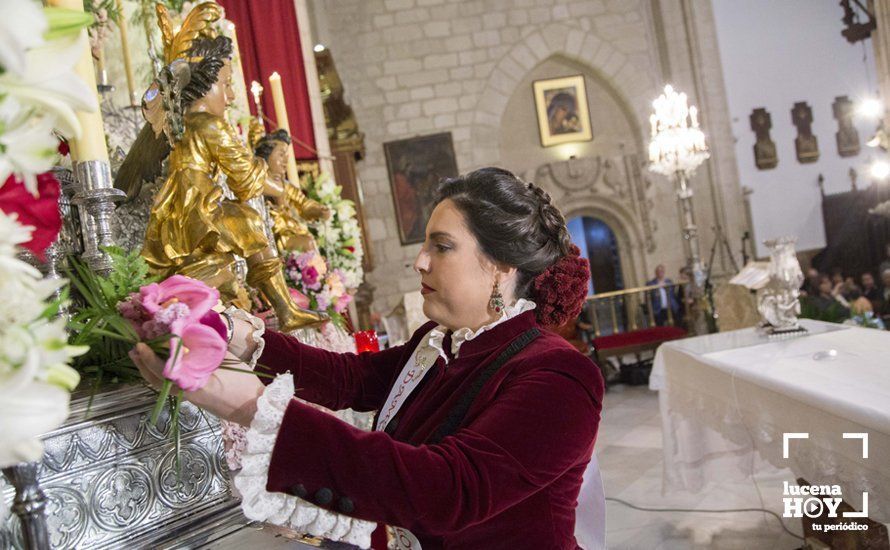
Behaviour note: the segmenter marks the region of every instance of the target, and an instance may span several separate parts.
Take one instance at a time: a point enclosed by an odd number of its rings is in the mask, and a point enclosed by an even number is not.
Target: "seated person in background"
[[[824,275],[820,277],[819,290],[819,294],[813,297],[813,302],[821,314],[826,313],[835,303],[839,303],[845,309],[849,309],[849,303],[841,296],[839,292],[835,293],[833,288],[832,281],[828,276]]]
[[[669,307],[674,320],[675,325],[680,317],[680,304],[677,298],[674,287],[668,287],[674,283],[671,280],[665,277],[665,267],[662,263],[656,267],[654,279],[647,281],[646,286],[661,285],[665,287],[651,291],[652,299],[653,314],[656,325],[661,326],[667,325]]]
[[[878,306],[883,300],[881,289],[877,288],[873,274],[870,272],[864,272],[861,276],[860,282],[862,286],[861,291],[863,296],[870,301],[874,309],[878,309]]]
[[[832,294],[838,295],[842,292],[844,284],[844,279],[842,270],[838,267],[831,268],[831,273],[830,278],[832,286]]]
[[[881,272],[881,277],[883,285],[883,289],[881,291],[881,300],[879,305],[876,309],[876,314],[886,320],[890,319],[890,269],[886,269]]]
[[[806,278],[800,290],[803,295],[810,296],[817,296],[819,291],[818,290],[820,277],[820,273],[816,268],[810,267],[807,271]]]
[[[890,243],[887,243],[885,247],[885,258],[880,264],[878,269],[878,273],[882,274],[886,271],[890,270]],[[885,288],[887,286],[885,283]]]
[[[852,302],[855,299],[861,296],[861,290],[855,282],[854,278],[851,276],[844,277],[844,281],[841,287],[841,294],[848,302]]]

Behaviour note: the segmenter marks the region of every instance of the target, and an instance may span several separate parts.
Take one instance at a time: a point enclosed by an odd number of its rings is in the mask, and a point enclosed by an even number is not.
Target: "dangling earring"
[[[504,302],[503,297],[499,290],[499,285],[496,280],[494,286],[489,302],[489,308],[491,309],[496,313],[500,314],[504,307]]]

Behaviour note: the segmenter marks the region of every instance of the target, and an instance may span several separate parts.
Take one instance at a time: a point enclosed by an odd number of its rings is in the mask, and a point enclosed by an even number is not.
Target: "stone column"
[[[890,0],[869,0],[869,7],[876,19],[877,28],[871,35],[874,51],[877,77],[881,97],[885,104],[883,123],[884,129],[890,129],[890,110],[886,109],[886,105],[890,99]]]

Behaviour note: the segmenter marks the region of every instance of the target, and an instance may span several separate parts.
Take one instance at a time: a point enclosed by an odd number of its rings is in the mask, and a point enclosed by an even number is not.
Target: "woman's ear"
[[[495,264],[495,276],[498,281],[502,293],[507,291],[510,295],[510,298],[515,299],[515,287],[518,271],[516,267],[498,263],[499,264]]]

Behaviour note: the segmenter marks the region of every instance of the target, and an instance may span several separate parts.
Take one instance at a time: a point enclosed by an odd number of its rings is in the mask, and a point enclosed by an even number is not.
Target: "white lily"
[[[14,98],[21,104],[36,107],[38,111],[54,118],[57,129],[67,138],[78,138],[81,130],[75,111],[79,110],[92,112],[98,109],[97,96],[74,71],[74,66],[85,50],[86,37],[84,33],[60,37],[28,50],[25,73],[20,76],[10,72],[0,75],[0,94],[6,94]]]
[[[21,175],[27,188],[33,195],[37,196],[37,179],[36,175],[51,169],[57,156],[58,139],[51,133],[55,124],[53,118],[44,116],[29,116],[31,109],[18,109],[18,113],[10,120],[3,116],[3,112],[16,108],[17,102],[11,98],[6,98],[0,106],[0,120],[7,122],[0,138],[0,184],[4,183],[11,174],[16,173]]]
[[[24,74],[26,66],[26,50],[41,45],[44,41],[43,37],[49,26],[40,3],[33,0],[4,0],[4,4],[0,13],[0,67],[19,76]]]
[[[2,442],[0,446],[0,467],[7,467],[21,462],[38,460],[43,452],[43,444],[38,437],[62,424],[67,417],[70,397],[69,392],[46,382],[33,381],[23,387],[18,388],[13,392],[0,390],[0,431]]]

